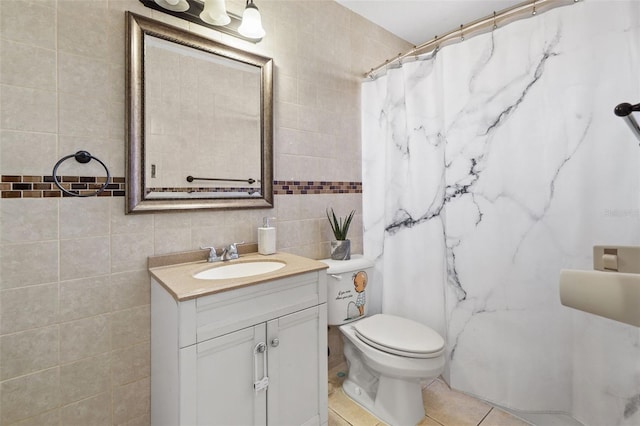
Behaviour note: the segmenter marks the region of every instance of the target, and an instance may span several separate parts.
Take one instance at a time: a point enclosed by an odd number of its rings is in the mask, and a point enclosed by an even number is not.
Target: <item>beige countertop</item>
[[[183,253],[173,256],[163,256],[160,262],[153,258],[149,259],[149,270],[153,278],[167,290],[178,301],[182,301],[217,293],[231,290],[269,281],[314,271],[326,269],[327,265],[321,262],[307,258],[287,253],[277,253],[270,255],[262,255],[257,253],[241,254],[239,259],[222,262],[209,263],[205,260],[189,261],[195,256]],[[252,262],[253,261],[270,261],[283,262],[287,265],[276,271],[253,276],[224,279],[207,280],[193,278],[195,274],[208,269],[236,263]],[[176,259],[187,261],[183,263],[176,263]],[[196,252],[190,253],[196,253],[195,257],[202,257]]]

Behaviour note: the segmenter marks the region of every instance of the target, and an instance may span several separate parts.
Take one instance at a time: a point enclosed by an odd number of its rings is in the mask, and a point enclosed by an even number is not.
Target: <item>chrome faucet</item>
[[[224,248],[220,257],[220,260],[225,261],[236,259],[239,257],[237,249],[237,244],[244,244],[244,240],[243,242],[237,243],[232,243],[228,245],[228,246]]]
[[[220,261],[222,260],[222,256],[217,256],[217,253],[215,247],[211,246],[209,247],[201,247],[201,249],[208,249],[209,251],[207,262],[213,262]]]
[[[236,259],[240,258],[239,257],[237,249],[237,244],[244,244],[244,240],[243,242],[229,244],[227,247],[223,248],[220,256],[217,256],[216,248],[212,246],[208,247],[201,247],[201,249],[209,249],[209,253],[207,262],[211,262],[226,261]]]

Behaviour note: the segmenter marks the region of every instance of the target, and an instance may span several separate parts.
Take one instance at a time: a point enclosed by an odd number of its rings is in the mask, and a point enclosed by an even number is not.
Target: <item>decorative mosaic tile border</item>
[[[156,187],[152,188],[146,188],[146,193],[148,194],[152,192],[160,192],[164,193],[171,192],[186,192],[188,193],[203,192],[255,192],[260,190],[260,187],[255,188],[247,187]]]
[[[1,198],[33,198],[72,197],[64,193],[54,184],[53,176],[14,175],[2,175],[0,185]],[[77,191],[82,195],[95,193],[106,181],[106,177],[65,176],[57,177],[61,183],[62,187],[69,191]],[[97,196],[125,196],[125,177],[113,177],[109,185]]]
[[[362,182],[328,181],[274,181],[273,190],[275,195],[287,194],[287,195],[310,194],[326,194],[349,193],[362,193]]]
[[[2,175],[0,182],[0,193],[2,198],[34,198],[69,197],[69,195],[63,193],[55,186],[52,176],[17,175]],[[334,181],[273,181],[273,195],[335,194],[362,193],[362,182]],[[58,178],[66,190],[79,192],[84,195],[93,193],[103,185],[106,177],[66,176],[62,176]],[[125,177],[114,177],[111,182],[99,196],[125,196]],[[206,189],[210,191],[211,187]]]

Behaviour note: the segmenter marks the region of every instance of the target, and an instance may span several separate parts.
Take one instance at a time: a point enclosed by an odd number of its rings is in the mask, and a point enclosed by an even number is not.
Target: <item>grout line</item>
[[[11,423],[13,425],[22,423],[23,425],[27,420],[32,420],[40,416],[46,415],[47,413],[51,413],[55,411],[59,411],[60,410],[61,407],[54,407],[54,408],[29,416],[25,418],[21,418]],[[60,417],[60,416],[59,412],[58,413],[58,421]]]
[[[438,425],[445,426],[444,424],[437,420],[427,415],[425,415],[425,418],[427,418],[434,422],[438,424]]]
[[[333,412],[333,414],[334,414],[341,419],[351,426],[354,426],[350,422],[338,413],[336,411],[329,407],[329,411]]]
[[[490,413],[493,411],[494,407],[492,406],[490,409],[480,421],[477,426],[480,426]]]

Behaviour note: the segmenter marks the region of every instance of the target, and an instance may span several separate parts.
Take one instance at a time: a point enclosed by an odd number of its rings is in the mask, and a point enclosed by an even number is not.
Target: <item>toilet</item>
[[[348,376],[343,385],[344,392],[354,401],[380,419],[392,426],[416,425],[425,415],[422,397],[422,384],[440,375],[445,366],[444,340],[437,332],[422,324],[402,317],[386,314],[367,315],[367,287],[377,284],[368,281],[372,276],[373,262],[360,255],[353,255],[351,260],[341,261],[329,259],[322,260],[327,266],[327,300],[328,324],[339,328],[343,336],[345,356],[349,367]]]

